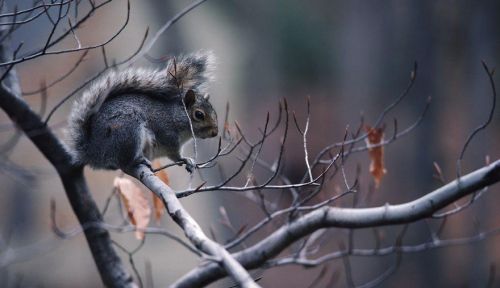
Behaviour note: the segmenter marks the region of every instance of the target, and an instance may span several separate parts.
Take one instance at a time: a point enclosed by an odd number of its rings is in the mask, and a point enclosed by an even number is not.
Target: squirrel
[[[132,171],[137,164],[144,164],[151,168],[151,159],[165,156],[175,162],[186,164],[186,168],[191,174],[195,167],[194,160],[180,156],[181,146],[194,136],[200,138],[216,137],[218,133],[217,115],[209,100],[206,87],[212,79],[212,72],[214,68],[214,55],[210,52],[197,52],[192,54],[170,59],[165,68],[161,70],[130,68],[120,71],[111,71],[92,84],[90,88],[84,92],[81,98],[74,102],[69,118],[67,133],[76,164],[89,165],[96,169],[120,169],[126,173]]]

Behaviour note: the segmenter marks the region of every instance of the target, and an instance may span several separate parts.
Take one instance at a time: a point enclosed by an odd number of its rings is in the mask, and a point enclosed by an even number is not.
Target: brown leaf
[[[378,188],[383,177],[387,172],[384,166],[384,147],[382,146],[372,147],[381,143],[382,143],[384,135],[384,128],[374,128],[367,125],[365,128],[368,134],[366,141],[370,158],[371,160],[370,167],[370,171],[375,180],[375,184],[376,188]]]
[[[140,240],[144,239],[144,229],[147,228],[150,220],[151,210],[149,203],[145,196],[143,191],[133,182],[129,179],[125,178],[117,177],[114,180],[114,186],[119,192],[123,201],[124,205],[127,210],[128,216],[132,224],[135,225],[138,230],[135,233],[136,238]]]
[[[155,219],[157,224],[161,224],[160,223],[161,218],[165,212],[165,207],[163,201],[157,195],[153,194],[152,193],[153,201],[153,206]]]
[[[153,194],[153,207],[154,211],[155,219],[158,224],[160,223],[161,218],[165,212],[165,207],[163,201],[157,195]],[[170,180],[167,172],[166,169],[164,169],[159,171],[155,174],[167,185],[170,186]],[[155,160],[153,163],[153,168],[158,168],[162,166],[160,162],[161,161]]]

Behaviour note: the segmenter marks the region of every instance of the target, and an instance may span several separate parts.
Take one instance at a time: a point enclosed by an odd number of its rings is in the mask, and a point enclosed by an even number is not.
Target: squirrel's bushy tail
[[[147,97],[178,97],[182,95],[188,90],[193,90],[197,93],[205,93],[211,80],[215,62],[215,58],[211,52],[199,52],[172,58],[168,62],[166,68],[162,70],[131,68],[120,71],[111,71],[94,82],[89,89],[85,91],[81,97],[74,102],[68,122],[67,134],[77,162],[86,165],[85,154],[90,143],[90,119],[108,98],[133,93]]]
[[[203,94],[207,92],[208,85],[213,79],[213,72],[215,64],[215,58],[212,52],[199,52],[170,59],[165,70],[169,75],[169,86],[177,90],[181,95],[189,89],[194,90],[195,92]]]

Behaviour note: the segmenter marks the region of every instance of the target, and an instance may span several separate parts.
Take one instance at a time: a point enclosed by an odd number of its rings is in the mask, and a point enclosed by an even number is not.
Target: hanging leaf
[[[384,166],[384,146],[376,146],[383,142],[384,132],[384,128],[374,128],[367,125],[366,124],[365,129],[367,131],[368,137],[365,139],[367,144],[370,160],[371,158],[370,168],[369,170],[374,178],[376,188],[378,189],[381,181],[383,177],[387,172]]]
[[[161,218],[165,212],[165,207],[163,202],[162,199],[153,193],[152,192],[153,202],[153,207],[154,211],[155,219],[158,225],[160,222]],[[155,174],[167,185],[170,186],[170,180],[167,172],[166,169],[164,169],[159,171]],[[153,168],[157,169],[158,168],[162,166],[160,162],[161,161],[155,160],[153,163]]]
[[[114,180],[114,186],[120,194],[127,212],[129,218],[132,224],[135,225],[138,230],[135,233],[136,238],[140,240],[144,239],[144,229],[147,228],[150,220],[151,213],[151,209],[148,201],[145,196],[143,191],[133,182],[129,179],[125,178],[117,177]]]
[[[157,224],[161,224],[160,223],[161,218],[165,212],[165,207],[162,200],[157,196],[154,194],[152,194],[153,200],[153,204],[154,214],[155,220]]]

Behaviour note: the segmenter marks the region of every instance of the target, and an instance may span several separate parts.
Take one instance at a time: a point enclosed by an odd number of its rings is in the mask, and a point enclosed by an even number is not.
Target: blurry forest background
[[[456,162],[468,134],[486,119],[491,105],[491,90],[480,60],[492,67],[500,65],[500,1],[315,1],[277,0],[271,1],[209,0],[183,18],[162,37],[150,54],[157,58],[203,49],[213,50],[218,57],[217,79],[212,88],[211,98],[222,119],[226,103],[230,103],[230,120],[237,120],[248,133],[258,135],[257,127],[263,125],[268,110],[275,118],[279,99],[285,97],[301,121],[305,120],[307,95],[311,96],[310,156],[330,143],[342,141],[346,125],[356,129],[362,112],[368,125],[405,87],[415,60],[419,67],[416,82],[409,95],[387,119],[387,134],[391,134],[392,118],[397,118],[400,128],[409,125],[420,115],[428,95],[434,99],[423,123],[411,134],[386,147],[387,174],[378,190],[366,197],[373,184],[368,170],[369,160],[367,153],[355,155],[347,166],[348,179],[354,177],[356,164],[362,167],[359,207],[401,203],[419,197],[441,185],[433,176],[433,162],[438,162],[448,182],[456,177]],[[51,247],[26,260],[6,266],[0,260],[0,287],[98,287],[102,284],[83,235],[67,240],[56,239],[50,227],[50,198],[57,202],[57,221],[61,227],[69,229],[78,226],[55,171],[27,139],[23,139],[0,163],[0,236],[13,248],[41,242]],[[500,273],[500,241],[494,237],[472,245],[451,247],[404,255],[398,273],[383,283],[383,287],[484,287],[493,269]],[[223,206],[236,226],[254,223],[264,217],[259,207],[240,194],[228,191],[195,195],[181,200],[206,231],[212,229],[219,240],[230,236],[229,231],[220,222],[219,206]],[[121,59],[136,50],[147,27],[154,31],[186,5],[188,1],[131,1],[131,20],[125,31],[106,48],[109,58]],[[165,286],[197,264],[196,257],[166,238],[148,236],[146,245],[134,259],[139,270],[144,271],[146,263],[150,263],[155,286]],[[458,238],[500,226],[498,207],[500,189],[497,184],[472,207],[448,219],[442,238]],[[23,92],[39,89],[41,80],[52,81],[70,69],[81,53],[44,57],[16,66]],[[488,154],[494,161],[500,154],[500,114],[497,110],[491,125],[471,142],[463,162],[464,173],[483,166]],[[83,43],[94,43],[114,33],[126,17],[126,1],[115,1],[95,15],[78,34]],[[288,266],[264,271],[260,284],[266,287],[307,287],[317,276],[321,268],[308,269]],[[91,51],[78,70],[69,78],[49,91],[49,108],[70,91],[103,67],[101,51]],[[44,16],[14,32],[12,45],[24,40],[24,48],[43,46],[50,23]],[[300,134],[291,133],[285,156],[286,174],[293,180],[300,180],[305,170]],[[99,206],[103,206],[112,189],[112,180],[119,172],[86,170],[90,188]],[[389,258],[353,258],[351,262],[354,279],[362,283],[381,273]],[[418,243],[429,239],[428,226],[420,222],[410,226],[404,243]],[[71,105],[69,100],[50,120],[61,136]],[[169,169],[173,187],[184,188],[188,178],[184,168]],[[373,231],[356,230],[355,245],[373,247]],[[12,125],[3,112],[0,116],[0,139],[4,142],[13,134]],[[130,234],[113,234],[113,239],[131,249],[140,243]],[[332,270],[340,273],[338,285],[344,286],[342,260],[330,263]],[[274,143],[264,147],[263,156],[273,157],[278,145],[277,137]],[[8,7],[30,8],[31,1],[12,1],[5,1]],[[199,141],[204,151],[213,151],[217,140]],[[34,109],[40,106],[40,96],[25,96]],[[160,225],[182,233],[166,216]],[[332,242],[346,234],[342,229],[331,229]],[[401,227],[381,229],[387,238],[398,233]],[[135,65],[161,65],[143,59]],[[118,209],[105,217],[116,222]],[[11,173],[15,166],[23,167],[24,173]],[[348,199],[336,205],[351,206],[353,201]],[[227,282],[213,287],[229,287]],[[431,226],[438,227],[439,222],[430,222]],[[74,45],[68,39],[63,45]]]

